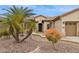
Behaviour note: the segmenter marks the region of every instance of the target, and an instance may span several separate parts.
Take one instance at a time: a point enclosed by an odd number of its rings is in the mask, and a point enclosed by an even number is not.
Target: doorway
[[[41,32],[42,32],[43,29],[42,28],[43,24],[41,23],[39,23],[38,26],[38,31]]]

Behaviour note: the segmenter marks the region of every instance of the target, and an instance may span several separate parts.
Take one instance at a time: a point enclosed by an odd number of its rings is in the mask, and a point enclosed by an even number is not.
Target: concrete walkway
[[[79,43],[79,36],[67,36],[65,37],[64,37],[60,40],[65,40],[75,42]],[[38,37],[41,36],[39,37],[45,38],[45,35],[41,33],[33,33],[33,35],[38,35]],[[41,39],[40,38],[40,40],[41,40]]]
[[[75,42],[79,43],[79,36],[67,36],[65,37],[64,37],[60,40],[65,40]],[[45,35],[42,33],[32,33],[33,35],[37,35],[39,37],[40,36],[42,38],[45,38]],[[39,39],[41,40],[43,39]],[[45,40],[44,39],[44,41],[45,41]]]
[[[66,36],[68,37],[63,37],[62,40],[72,41],[75,42],[79,43],[79,37],[71,36],[73,37]]]

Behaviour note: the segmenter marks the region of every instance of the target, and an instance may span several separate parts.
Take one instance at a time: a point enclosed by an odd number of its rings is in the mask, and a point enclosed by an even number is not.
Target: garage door
[[[65,25],[66,36],[76,36],[76,28],[77,30],[76,26],[76,22],[66,22]]]

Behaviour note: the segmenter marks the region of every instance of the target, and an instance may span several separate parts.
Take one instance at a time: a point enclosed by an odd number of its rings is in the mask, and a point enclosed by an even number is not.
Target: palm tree
[[[28,32],[27,30],[28,35],[20,41],[22,42],[31,35],[33,31],[36,27],[36,23],[35,20],[30,19],[29,23],[28,21],[27,24],[27,28]]]
[[[22,24],[24,20],[26,17],[29,17],[35,14],[33,12],[32,14],[32,9],[30,9],[26,7],[27,8],[21,7],[11,6],[13,7],[11,7],[8,9],[3,9],[7,11],[8,12],[4,14],[4,19],[6,19],[6,22],[5,22],[8,26],[9,32],[14,38],[16,41],[16,42],[20,43],[18,42],[22,42],[26,39],[32,34],[33,30],[35,27],[35,21],[34,20],[30,20],[30,18],[27,22],[27,24],[28,30],[27,34],[24,38],[20,39],[19,36],[20,38],[20,34],[21,32],[25,32],[26,29],[27,31],[27,27],[25,30],[22,26]],[[27,20],[27,19],[26,18],[26,20]]]

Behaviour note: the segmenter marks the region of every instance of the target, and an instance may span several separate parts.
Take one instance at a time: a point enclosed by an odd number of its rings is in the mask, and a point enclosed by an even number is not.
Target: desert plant
[[[45,35],[48,40],[48,41],[52,42],[54,49],[56,50],[58,49],[56,49],[54,44],[58,42],[61,38],[61,36],[58,30],[54,29],[48,29],[45,33]]]
[[[9,38],[10,40],[10,33],[5,29],[0,29],[0,38],[3,37],[6,39],[7,38],[8,39]]]
[[[16,41],[16,42],[20,43],[18,42],[22,42],[26,39],[31,35],[34,28],[33,26],[36,24],[31,24],[36,22],[32,22],[35,20],[31,21],[33,20],[28,20],[27,23],[29,23],[28,27],[31,27],[27,29],[29,29],[27,35],[23,37],[25,38],[20,39],[19,37],[21,32],[24,32],[27,28],[25,30],[22,26],[22,24],[24,20],[26,17],[29,17],[35,14],[33,12],[32,14],[32,9],[30,9],[26,7],[27,8],[21,7],[11,6],[13,7],[11,7],[8,9],[3,9],[7,11],[7,13],[3,14],[4,16],[5,21],[2,21],[6,23],[3,23],[8,25],[7,28],[9,29],[9,33],[13,36]],[[26,20],[27,20],[27,19],[26,18]]]
[[[0,23],[1,27],[0,28],[0,37],[5,36],[5,37],[10,39],[10,35],[8,27],[8,25],[7,25],[5,20],[2,20]]]

